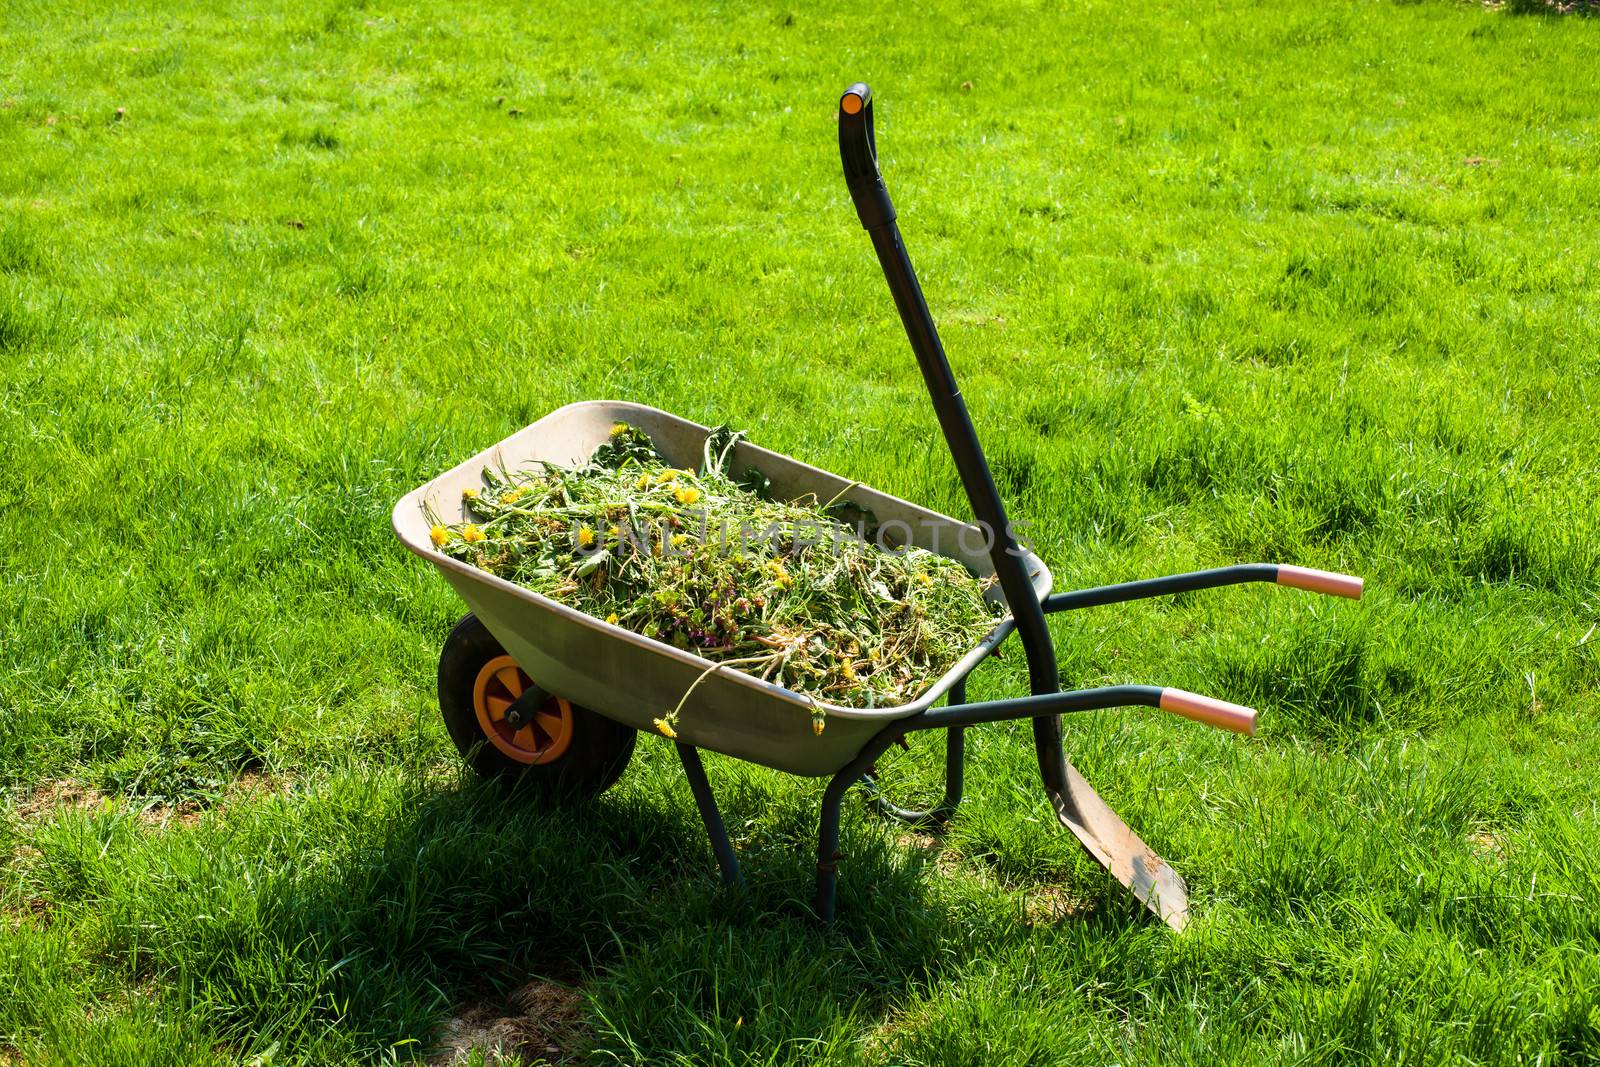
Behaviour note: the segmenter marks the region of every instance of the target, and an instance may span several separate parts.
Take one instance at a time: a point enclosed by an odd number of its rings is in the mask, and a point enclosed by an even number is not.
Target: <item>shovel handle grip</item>
[[[889,225],[896,216],[879,168],[873,117],[872,91],[865,83],[858,82],[851,85],[841,94],[838,112],[839,144],[845,179],[863,227],[869,230],[880,229]]]
[[[1159,705],[1161,709],[1207,725],[1247,735],[1253,735],[1255,731],[1257,712],[1253,709],[1218,699],[1207,697],[1178,689],[1164,688],[1160,694]]]
[[[1359,577],[1291,565],[1279,565],[1276,580],[1278,584],[1324,594],[1360,600],[1365,580]]]

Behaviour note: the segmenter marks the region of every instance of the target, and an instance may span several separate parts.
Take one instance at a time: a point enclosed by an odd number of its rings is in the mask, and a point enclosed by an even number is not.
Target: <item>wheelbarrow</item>
[[[972,522],[951,518],[741,440],[733,463],[761,472],[776,498],[848,499],[907,544],[956,559],[990,583],[1004,610],[992,630],[915,701],[894,707],[858,708],[827,704],[594,617],[450,557],[433,547],[428,514],[466,519],[462,491],[478,487],[486,464],[512,470],[539,463],[580,466],[621,421],[646,431],[670,464],[696,466],[710,429],[658,409],[620,401],[585,401],[560,408],[404,496],[393,509],[393,529],[406,548],[434,564],[471,609],[443,643],[438,672],[440,710],[454,743],[480,775],[515,777],[533,787],[594,796],[616,782],[631,756],[637,735],[684,702],[673,740],[725,882],[740,883],[740,870],[699,755],[703,748],[798,775],[830,778],[820,806],[815,913],[826,923],[834,916],[841,805],[850,786],[861,783],[876,810],[897,820],[935,827],[952,818],[962,798],[966,729],[1016,719],[1030,719],[1044,789],[1059,820],[1093,857],[1168,925],[1181,930],[1189,914],[1186,884],[1096,793],[1063,754],[1061,714],[1145,705],[1246,735],[1254,732],[1256,713],[1247,707],[1171,688],[1130,684],[1061,692],[1048,614],[1248,582],[1267,582],[1359,599],[1361,579],[1289,565],[1255,563],[1055,593],[1049,569],[1015,535],[905,249],[877,160],[871,90],[857,82],[839,98],[838,131],[845,181],[890,287],[973,514]],[[875,763],[890,745],[927,729],[947,734],[944,799],[928,811],[903,809],[880,794],[872,778]],[[967,676],[1014,634],[1021,637],[1031,694],[976,703],[966,700]],[[820,710],[826,729],[814,736],[813,715]]]

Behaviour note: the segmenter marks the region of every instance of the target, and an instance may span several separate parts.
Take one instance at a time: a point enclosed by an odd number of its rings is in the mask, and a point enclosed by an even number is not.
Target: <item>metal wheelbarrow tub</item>
[[[695,654],[607,622],[450,557],[431,545],[426,507],[449,522],[470,521],[461,491],[480,487],[485,466],[515,471],[541,462],[580,467],[620,421],[645,430],[672,465],[697,469],[709,428],[652,407],[617,401],[584,401],[562,407],[402,497],[391,515],[395,533],[408,549],[435,565],[483,624],[540,686],[641,731],[672,710],[714,662]],[[714,671],[695,690],[676,731],[681,742],[804,776],[830,776],[845,766],[886,723],[928,710],[995,649],[1010,628],[998,619],[993,630],[912,703],[875,709],[844,707],[811,699],[732,668]],[[772,495],[789,501],[811,495],[823,503],[839,496],[867,509],[902,542],[958,560],[982,577],[994,572],[983,530],[742,440],[733,455],[736,469],[754,468],[770,479]],[[1051,575],[1038,556],[1023,552],[1035,603],[1050,593]],[[826,725],[821,735],[812,734],[812,707],[823,709]],[[995,586],[990,595],[1003,601],[1004,593]]]
[[[846,496],[911,543],[953,558],[994,582],[1008,613],[985,638],[913,702],[894,708],[862,709],[824,705],[826,729],[813,737],[810,700],[727,667],[706,676],[683,709],[676,747],[726,882],[740,881],[738,865],[698,753],[700,746],[801,775],[831,775],[819,814],[815,911],[826,921],[834,916],[841,801],[852,785],[864,785],[877,812],[903,821],[937,827],[954,815],[964,789],[964,730],[984,723],[1031,719],[1042,786],[1060,823],[1153,913],[1177,930],[1188,920],[1187,888],[1178,874],[1133,832],[1065,758],[1059,715],[1119,707],[1152,707],[1243,734],[1254,733],[1254,710],[1171,688],[1129,684],[1062,692],[1047,614],[1242,583],[1263,581],[1356,599],[1362,592],[1360,578],[1286,565],[1254,563],[1065,592],[1052,592],[1049,569],[1019,545],[902,241],[877,158],[871,90],[857,82],[839,98],[839,150],[850,198],[877,255],[975,519],[970,525],[741,441],[734,462],[761,470],[781,498]],[[410,550],[434,563],[473,610],[447,639],[440,666],[441,708],[457,745],[477,769],[485,740],[520,756],[492,773],[549,771],[577,759],[596,790],[610,785],[627,762],[636,733],[672,709],[712,664],[699,656],[621,629],[445,556],[432,548],[424,506],[447,518],[463,515],[462,489],[477,486],[484,465],[515,469],[538,460],[565,465],[584,462],[617,421],[637,425],[677,466],[698,466],[706,428],[650,407],[603,400],[566,406],[406,495],[393,509],[394,530]],[[946,788],[942,801],[926,812],[903,809],[879,794],[872,779],[875,760],[913,731],[946,731]],[[1021,641],[1028,669],[1030,695],[967,703],[966,675],[1014,632]]]

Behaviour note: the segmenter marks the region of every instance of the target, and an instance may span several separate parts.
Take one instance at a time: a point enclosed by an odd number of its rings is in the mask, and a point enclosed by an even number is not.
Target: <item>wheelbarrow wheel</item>
[[[622,774],[635,748],[636,730],[539,688],[476,617],[469,613],[458,622],[444,642],[438,669],[438,690],[441,713],[451,738],[467,763],[482,777],[515,780],[543,792],[574,796],[594,796],[613,785]]]

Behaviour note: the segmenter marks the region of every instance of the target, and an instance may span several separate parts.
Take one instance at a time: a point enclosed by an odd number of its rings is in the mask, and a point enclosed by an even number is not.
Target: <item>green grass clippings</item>
[[[485,469],[483,489],[467,489],[465,504],[476,522],[432,526],[433,544],[452,556],[605,620],[830,703],[868,707],[897,705],[912,700],[993,629],[999,608],[983,596],[987,583],[974,577],[961,563],[917,547],[881,547],[864,527],[850,527],[829,513],[836,501],[776,501],[736,479],[728,467],[738,433],[712,431],[699,472],[669,466],[642,431],[620,423],[587,464],[574,470],[547,464],[513,474]],[[658,725],[670,736],[676,712]]]

